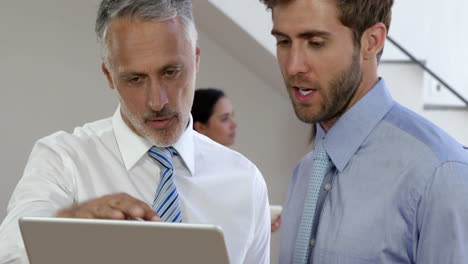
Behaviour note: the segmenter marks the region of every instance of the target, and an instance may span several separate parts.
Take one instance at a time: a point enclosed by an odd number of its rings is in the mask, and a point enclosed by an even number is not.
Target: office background
[[[2,124],[0,143],[0,162],[2,169],[0,180],[0,221],[4,218],[9,197],[21,175],[35,141],[58,130],[72,132],[74,127],[112,115],[117,105],[115,93],[108,87],[100,68],[99,54],[94,33],[94,23],[98,0],[79,1],[67,0],[16,0],[4,2],[0,5],[0,78],[1,82],[0,117]],[[310,126],[296,120],[275,61],[273,38],[257,32],[268,33],[271,28],[269,15],[256,0],[195,0],[195,16],[199,31],[199,42],[202,52],[197,87],[211,86],[223,89],[232,100],[238,125],[238,135],[234,148],[256,163],[262,172],[268,185],[271,204],[282,204],[285,198],[290,174],[295,165],[309,149]],[[397,1],[391,32],[422,60],[446,78],[468,98],[468,79],[462,77],[462,69],[468,69],[468,35],[458,34],[468,25],[468,21],[460,11],[449,13],[445,11],[455,9],[468,11],[468,4],[461,0],[449,0],[441,7],[435,6],[436,0]],[[464,144],[468,146],[468,110],[443,89],[431,95],[431,80],[424,71],[395,49],[387,45],[380,72],[392,89],[393,95],[405,105],[422,114],[448,131]],[[272,263],[276,263],[278,243],[278,233],[272,236]],[[429,14],[422,11],[421,26],[414,17],[421,8],[426,8]],[[439,20],[434,28],[428,24],[435,16]],[[421,42],[421,36],[427,36],[426,42]],[[430,11],[438,14],[432,17]]]

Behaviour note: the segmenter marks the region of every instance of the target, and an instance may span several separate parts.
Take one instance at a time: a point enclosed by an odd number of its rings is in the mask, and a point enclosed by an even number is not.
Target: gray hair
[[[194,48],[195,48],[197,41],[197,33],[193,18],[191,0],[103,0],[100,4],[96,21],[95,30],[101,51],[101,56],[104,63],[108,64],[107,31],[112,19],[121,17],[140,18],[147,20],[151,20],[164,21],[178,16],[183,24],[188,39]]]

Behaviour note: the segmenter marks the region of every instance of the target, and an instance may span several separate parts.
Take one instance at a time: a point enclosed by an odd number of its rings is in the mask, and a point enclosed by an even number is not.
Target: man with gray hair
[[[199,65],[200,50],[197,44],[197,35],[192,16],[191,2],[187,0],[104,0],[100,5],[96,25],[96,31],[102,52],[102,70],[106,77],[110,88],[116,90],[120,104],[113,117],[84,125],[75,129],[74,133],[58,132],[38,141],[34,147],[23,175],[14,192],[8,207],[8,214],[0,228],[0,263],[28,263],[18,225],[18,218],[25,216],[53,216],[75,218],[119,219],[216,224],[222,227],[231,263],[269,263],[270,224],[266,183],[258,169],[243,156],[193,131],[190,110],[192,105],[196,75]]]

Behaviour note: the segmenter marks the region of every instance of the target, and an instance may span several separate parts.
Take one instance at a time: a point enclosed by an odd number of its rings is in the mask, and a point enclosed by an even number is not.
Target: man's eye
[[[277,41],[276,45],[279,46],[285,46],[289,44],[289,40],[277,40]]]
[[[142,82],[143,80],[144,79],[140,76],[134,76],[136,77],[132,77],[127,80],[128,83],[133,84],[138,84]]]
[[[171,70],[166,70],[165,72],[165,76],[170,77],[175,77],[182,71],[179,69],[169,69]]]
[[[309,45],[312,47],[316,48],[320,48],[324,46],[326,44],[322,41],[309,41]]]

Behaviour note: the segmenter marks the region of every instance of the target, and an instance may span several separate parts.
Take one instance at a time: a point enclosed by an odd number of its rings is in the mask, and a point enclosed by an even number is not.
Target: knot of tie
[[[172,157],[176,156],[177,155],[177,151],[172,147],[166,147],[162,148],[154,146],[148,151],[148,152],[150,156],[160,163],[160,164],[166,168],[173,169],[172,161]]]

